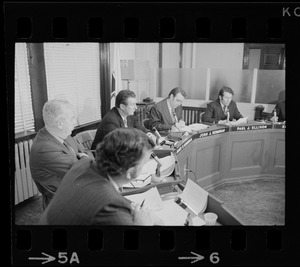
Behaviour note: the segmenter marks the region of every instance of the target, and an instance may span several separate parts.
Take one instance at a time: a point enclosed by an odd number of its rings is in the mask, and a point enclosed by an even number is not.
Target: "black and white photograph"
[[[13,201],[14,209],[14,224],[20,226],[36,225],[141,226],[197,226],[213,228],[219,226],[285,226],[286,205],[285,174],[285,137],[286,45],[282,43],[200,42],[16,42],[14,60],[14,146],[15,160]]]

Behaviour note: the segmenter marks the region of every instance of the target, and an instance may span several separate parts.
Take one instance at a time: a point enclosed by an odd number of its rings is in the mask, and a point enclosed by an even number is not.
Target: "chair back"
[[[150,124],[150,120],[151,119],[147,118],[143,120],[143,126],[148,130],[150,130],[150,126],[149,122]]]
[[[42,195],[42,204],[43,210],[45,210],[52,198],[53,198],[55,194],[56,193],[51,190],[47,188],[38,182],[34,180],[34,182],[36,185],[38,189],[38,190]]]
[[[96,129],[92,129],[94,130],[88,130],[77,133],[74,138],[81,144],[86,148],[90,150],[91,148],[92,143],[95,137],[96,131]]]

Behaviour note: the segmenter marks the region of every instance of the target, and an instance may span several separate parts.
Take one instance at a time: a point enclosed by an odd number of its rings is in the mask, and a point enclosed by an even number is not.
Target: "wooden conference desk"
[[[157,157],[162,157],[171,150],[176,156],[177,162],[174,177],[174,181],[165,183],[151,184],[143,188],[130,190],[122,193],[125,195],[139,193],[156,186],[161,194],[172,192],[177,185],[182,189],[182,185],[189,177],[198,183],[203,189],[208,190],[223,183],[263,177],[285,176],[285,124],[277,124],[252,122],[238,126],[229,127],[222,125],[214,125],[193,135],[183,136],[181,140],[177,142],[176,146],[172,148],[164,146],[167,150],[156,150]],[[222,201],[209,194],[208,205],[205,212],[214,212],[218,214],[218,222],[223,225],[243,225],[244,223],[237,217],[224,205]],[[193,172],[186,172],[185,169],[191,170]],[[195,177],[188,176],[194,173]]]
[[[179,163],[180,175],[185,181],[188,175],[192,175],[192,172],[185,172],[185,169],[189,169],[194,172],[197,183],[203,188],[207,190],[225,182],[229,182],[248,179],[272,176],[285,177],[285,124],[278,124],[253,122],[237,126],[231,127],[219,125],[212,126],[194,135],[183,137],[183,140],[179,141],[177,146],[174,150],[176,154]]]

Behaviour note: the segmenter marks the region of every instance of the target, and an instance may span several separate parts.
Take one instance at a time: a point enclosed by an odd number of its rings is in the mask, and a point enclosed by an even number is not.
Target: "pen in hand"
[[[140,208],[142,208],[144,204],[145,200],[146,199],[144,199],[140,206]]]

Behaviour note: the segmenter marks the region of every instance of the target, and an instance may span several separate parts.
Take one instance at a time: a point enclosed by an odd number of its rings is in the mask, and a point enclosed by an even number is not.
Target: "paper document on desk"
[[[143,167],[140,174],[136,179],[132,180],[128,183],[124,185],[123,184],[123,188],[140,188],[145,186],[151,183],[151,175],[156,173],[157,166],[157,162],[153,159],[150,159]]]
[[[143,193],[125,196],[128,199],[135,203],[141,204],[144,200],[144,206],[151,210],[163,221],[163,225],[174,226],[179,225],[183,226],[186,221],[187,216],[188,212],[181,208],[178,204],[174,202],[174,199],[163,201],[162,200],[156,187],[154,187]]]
[[[230,124],[231,125],[235,126],[238,125],[245,123],[247,123],[248,119],[248,117],[244,117],[246,118],[241,118],[236,121],[231,121]]]
[[[209,126],[204,124],[198,123],[193,123],[195,124],[191,124],[186,127],[189,127],[191,130],[196,131],[200,131],[209,127]]]
[[[180,207],[177,203],[174,202],[174,199],[169,200],[163,201],[163,209],[155,211],[156,215],[161,219],[163,220],[164,224],[164,225],[173,226],[183,226],[185,223],[187,218],[188,212]]]
[[[186,183],[186,185],[183,191],[179,196],[181,200],[182,201],[183,201],[185,205],[187,205],[190,210],[197,215],[203,213],[205,210],[207,206],[208,198],[208,192],[203,189],[197,184],[190,179],[188,179]]]
[[[170,176],[173,172],[175,168],[175,157],[173,153],[171,153],[170,156],[167,156],[159,159],[162,164],[162,166],[160,168],[160,175],[161,177],[165,177]]]
[[[147,191],[139,194],[128,195],[124,197],[135,203],[141,204],[144,200],[144,206],[154,211],[160,210],[164,208],[163,202],[158,191],[156,187],[153,187]]]

